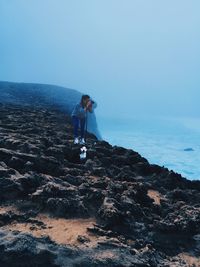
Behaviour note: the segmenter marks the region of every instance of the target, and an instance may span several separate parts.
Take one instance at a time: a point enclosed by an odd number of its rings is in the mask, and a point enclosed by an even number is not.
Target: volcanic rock
[[[113,146],[104,140],[99,140],[93,133],[87,132],[87,157],[85,161],[81,161],[79,155],[81,145],[73,145],[73,130],[70,121],[69,112],[60,110],[49,105],[41,105],[40,100],[35,106],[23,105],[15,103],[4,103],[0,104],[0,237],[0,266],[18,267],[37,266],[49,267],[66,266],[122,266],[126,267],[137,266],[199,266],[200,244],[200,181],[190,181],[175,172],[149,162],[135,151],[121,147]]]

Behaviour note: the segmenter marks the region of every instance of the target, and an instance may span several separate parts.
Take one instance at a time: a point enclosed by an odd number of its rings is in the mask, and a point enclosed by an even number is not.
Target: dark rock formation
[[[195,150],[192,148],[185,148],[184,151],[188,152],[193,151]]]
[[[74,106],[77,102],[79,102],[82,94],[78,91],[73,89],[52,85],[44,84],[20,83],[4,82],[0,82],[0,103],[15,104],[25,106],[36,106],[40,105],[48,107],[50,106],[55,107],[60,110],[69,113],[67,114],[71,113]],[[102,139],[97,124],[96,117],[94,113],[88,113],[88,131],[94,134],[99,140]],[[46,114],[48,117],[48,109]],[[37,131],[36,127],[34,131]],[[31,114],[28,115],[31,116]]]
[[[199,266],[200,244],[200,182],[187,180],[176,173],[160,166],[149,164],[147,160],[133,150],[111,145],[107,142],[99,140],[92,134],[88,133],[87,160],[80,161],[80,145],[73,145],[72,128],[69,115],[52,106],[25,106],[5,103],[0,105],[0,244],[0,266],[18,267],[45,266],[51,267],[64,266],[156,266]],[[75,240],[66,238],[75,231]],[[57,236],[53,233],[58,230]]]

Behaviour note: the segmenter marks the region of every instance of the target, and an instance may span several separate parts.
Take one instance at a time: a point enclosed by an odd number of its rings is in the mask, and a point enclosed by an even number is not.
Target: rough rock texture
[[[68,113],[71,113],[73,109],[75,104],[79,102],[82,94],[78,91],[73,89],[52,85],[44,84],[24,83],[4,82],[0,82],[0,103],[14,104],[31,107],[36,105],[40,105],[44,106],[49,107],[49,105],[56,107],[58,109]],[[98,128],[95,113],[88,113],[88,130],[92,133],[100,140],[102,139]]]
[[[37,106],[33,107],[13,104],[0,104],[0,266],[18,267],[45,266],[52,267],[63,266],[125,266],[200,266],[199,256],[200,252],[200,182],[187,180],[177,173],[156,165],[150,165],[147,160],[133,150],[111,145],[105,141],[100,141],[93,135],[88,133],[87,160],[81,161],[79,156],[80,145],[73,145],[73,140],[71,122],[69,116],[54,107]]]

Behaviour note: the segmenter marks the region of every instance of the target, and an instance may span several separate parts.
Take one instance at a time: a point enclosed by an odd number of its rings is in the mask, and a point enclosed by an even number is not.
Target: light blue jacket
[[[71,116],[75,116],[79,118],[85,118],[86,116],[86,112],[82,106],[80,102],[76,104],[71,114]],[[91,99],[90,100],[94,102],[92,106],[92,111],[93,113],[93,109],[97,107],[97,103]]]

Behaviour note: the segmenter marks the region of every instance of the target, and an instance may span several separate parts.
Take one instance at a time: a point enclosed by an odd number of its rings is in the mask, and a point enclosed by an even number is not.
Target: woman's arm
[[[87,103],[86,110],[88,110],[91,114],[93,111],[93,109],[97,107],[97,103],[95,101],[91,100]]]
[[[79,112],[80,106],[78,102],[74,107],[74,108],[71,115],[74,116],[78,116],[78,115],[80,111]]]

